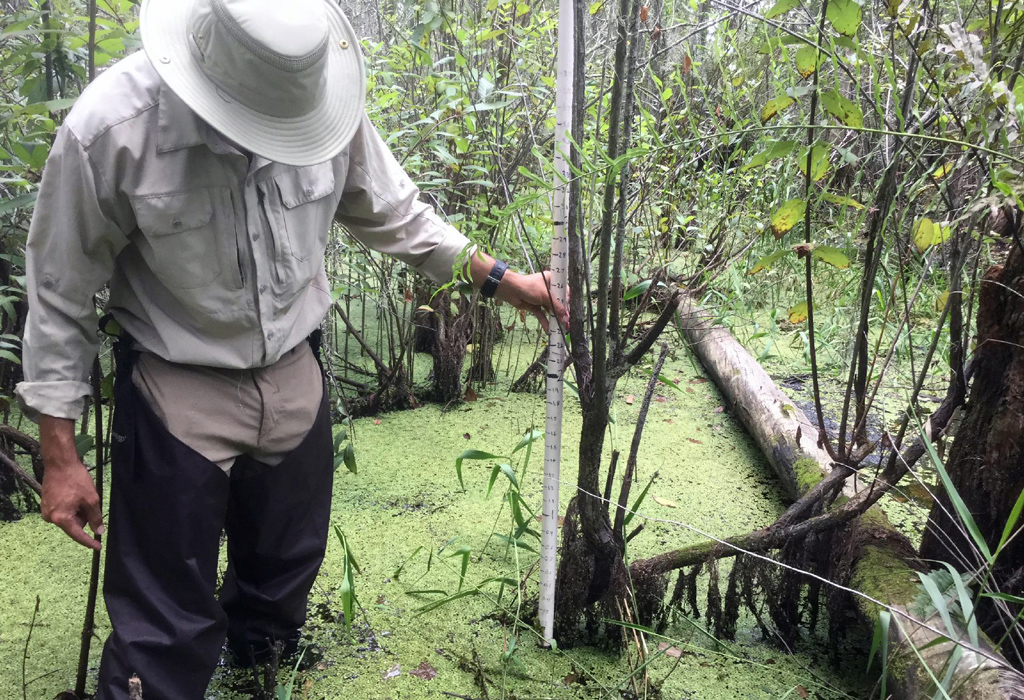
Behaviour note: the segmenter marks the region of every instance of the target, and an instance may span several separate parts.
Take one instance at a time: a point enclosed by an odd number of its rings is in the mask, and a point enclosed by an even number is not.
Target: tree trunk
[[[431,351],[433,361],[432,378],[432,392],[434,400],[445,404],[461,400],[463,394],[462,371],[467,348],[472,336],[472,315],[468,308],[468,303],[463,296],[456,303],[446,291],[435,294],[433,306],[434,312],[430,314],[434,332],[434,341]]]
[[[980,288],[974,377],[964,418],[956,433],[946,464],[951,481],[967,507],[991,551],[995,551],[1014,505],[1024,488],[1024,321],[1024,255],[1014,246],[1005,265],[992,267],[985,275]],[[921,547],[921,558],[947,561],[959,571],[972,570],[984,561],[959,519],[947,493],[941,491],[936,497]],[[1003,592],[1018,596],[1024,593],[1024,538],[1017,523],[1018,536],[1010,540],[998,558],[993,574],[996,587]],[[999,639],[1007,630],[991,601],[985,600],[979,608],[979,620],[989,633]],[[1019,612],[1018,606],[1011,606],[1011,615]]]
[[[921,566],[905,537],[891,526],[881,509],[875,506],[840,530],[832,548],[834,562],[829,573],[833,582],[848,586],[892,607],[894,619],[889,629],[889,650],[890,688],[897,699],[914,700],[932,693],[929,676],[918,658],[918,653],[935,676],[942,678],[955,644],[942,638],[967,639],[962,629],[947,630],[937,614],[921,623],[909,621],[909,612],[919,591],[917,571]],[[804,414],[788,400],[754,359],[725,328],[710,326],[708,313],[686,298],[680,304],[680,327],[686,340],[773,467],[789,497],[795,499],[810,490],[830,470],[830,460],[814,439],[816,432]],[[953,700],[1021,700],[1024,696],[1024,678],[999,656],[988,639],[981,639],[982,654],[965,650],[949,692]],[[872,624],[878,619],[879,606],[859,596],[852,599],[862,618]],[[634,564],[630,572],[647,577],[660,557]],[[714,546],[708,545],[708,556],[714,556]]]
[[[751,436],[762,450],[782,484],[788,498],[795,500],[821,480],[822,474],[831,471],[831,461],[825,450],[817,446],[818,430],[806,416],[776,385],[768,374],[726,328],[710,325],[711,314],[699,307],[689,297],[683,297],[679,304],[679,318],[680,328],[691,350],[701,362]]]

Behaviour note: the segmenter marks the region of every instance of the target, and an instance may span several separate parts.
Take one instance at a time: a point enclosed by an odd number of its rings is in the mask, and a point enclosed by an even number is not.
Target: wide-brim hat
[[[316,164],[333,158],[348,144],[360,124],[364,108],[365,80],[363,61],[355,32],[334,0],[304,0],[296,3],[273,0],[143,0],[140,17],[142,43],[148,57],[167,86],[208,124],[242,147],[272,161],[299,166]]]

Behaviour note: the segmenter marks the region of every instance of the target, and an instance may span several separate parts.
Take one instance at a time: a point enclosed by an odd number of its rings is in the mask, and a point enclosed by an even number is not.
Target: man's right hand
[[[50,416],[41,416],[39,421],[40,431],[40,446],[45,469],[42,486],[41,513],[43,520],[57,525],[73,539],[86,547],[98,550],[101,546],[97,536],[102,535],[104,530],[99,498],[93,479],[77,455],[74,437],[74,421]],[[87,523],[94,534],[88,534],[84,528]]]

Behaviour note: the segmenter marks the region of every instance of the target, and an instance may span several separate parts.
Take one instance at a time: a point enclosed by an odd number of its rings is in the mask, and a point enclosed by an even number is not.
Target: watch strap
[[[495,263],[484,282],[481,288],[481,293],[484,297],[493,298],[500,282],[508,268],[507,264],[500,260]]]

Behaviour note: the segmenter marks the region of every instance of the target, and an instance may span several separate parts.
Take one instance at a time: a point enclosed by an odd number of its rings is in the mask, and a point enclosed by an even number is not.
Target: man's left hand
[[[495,294],[495,299],[511,304],[515,308],[534,314],[546,332],[549,328],[549,314],[552,308],[563,326],[567,326],[569,318],[567,307],[556,300],[550,286],[550,271],[525,275],[509,271],[502,277]]]

